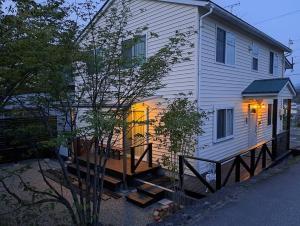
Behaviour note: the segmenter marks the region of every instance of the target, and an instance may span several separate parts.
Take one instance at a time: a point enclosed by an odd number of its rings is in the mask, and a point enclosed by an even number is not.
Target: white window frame
[[[259,51],[260,53],[259,45],[254,42],[252,42],[251,58],[251,70],[255,72],[258,72],[259,70]],[[253,58],[257,59],[257,70],[253,69]],[[256,54],[255,49],[257,49],[257,53]]]
[[[217,25],[215,31],[215,62],[219,64],[231,66],[235,66],[236,64],[236,34],[221,26]],[[218,28],[224,30],[226,34],[225,36],[225,59],[224,63],[222,62],[218,62],[217,59],[217,44],[218,40],[217,37],[218,31],[217,33]],[[228,41],[227,39],[228,35],[227,34],[231,34],[234,39],[234,60],[233,64],[229,63],[228,64],[228,60],[227,53],[228,55],[227,41]]]
[[[272,50],[270,50],[269,53],[271,53],[272,52],[274,56],[273,59],[273,73],[269,73],[274,76],[279,76],[280,74],[279,65],[280,67],[280,54],[279,54],[276,52]]]
[[[235,130],[234,125],[235,115],[235,111],[234,106],[230,105],[220,105],[218,106],[214,106],[214,118],[213,135],[214,140],[213,138],[214,143],[218,143],[224,141],[234,138]],[[217,114],[218,110],[231,110],[233,111],[232,122],[232,126],[233,130],[232,135],[229,135],[222,138],[217,139],[217,131],[218,127],[217,122]]]

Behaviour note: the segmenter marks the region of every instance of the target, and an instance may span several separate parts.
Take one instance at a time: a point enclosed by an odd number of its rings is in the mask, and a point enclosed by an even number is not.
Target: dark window
[[[272,120],[273,106],[272,104],[268,104],[268,114],[267,121],[268,125],[271,125],[272,124]]]
[[[257,71],[258,69],[258,59],[254,57],[252,59],[252,69]]]
[[[146,36],[144,35],[145,36],[140,36],[133,39],[128,39],[130,40],[123,41],[122,46],[122,53],[123,57],[126,62],[127,66],[129,63],[129,65],[133,63],[133,61],[138,61],[138,63],[142,63],[145,61],[146,57]]]
[[[219,109],[221,110],[217,110],[217,139],[225,138],[233,135],[233,109]]]
[[[274,53],[272,52],[270,52],[270,56],[269,69],[269,73],[272,74],[273,74],[274,62]]]
[[[226,31],[220,28],[217,28],[217,36],[216,53],[216,61],[221,63],[225,63],[225,54],[226,38]]]

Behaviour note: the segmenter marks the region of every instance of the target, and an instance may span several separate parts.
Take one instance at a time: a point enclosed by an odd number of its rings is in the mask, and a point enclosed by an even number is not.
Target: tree
[[[70,61],[63,61],[64,66],[59,73],[50,73],[45,76],[38,76],[32,84],[34,90],[40,90],[23,99],[18,97],[18,103],[26,109],[26,104],[30,103],[31,106],[39,106],[38,116],[44,122],[45,128],[49,129],[46,118],[54,112],[58,115],[65,126],[58,133],[58,138],[46,144],[55,148],[55,153],[61,168],[65,184],[71,192],[72,200],[66,200],[51,184],[45,176],[41,165],[40,170],[46,183],[55,195],[55,198],[65,205],[71,214],[74,225],[99,225],[99,218],[103,188],[103,181],[107,161],[113,145],[125,137],[126,129],[130,125],[125,121],[129,108],[134,102],[153,95],[158,90],[165,86],[162,81],[174,64],[187,60],[189,54],[183,51],[186,45],[193,45],[188,40],[189,35],[194,31],[190,28],[185,31],[177,31],[161,49],[146,59],[144,55],[131,54],[133,48],[143,42],[143,35],[146,31],[153,38],[158,38],[158,34],[151,33],[146,26],[131,30],[126,26],[130,17],[130,0],[120,0],[109,8],[101,17],[101,24],[92,20],[75,44],[70,36],[63,40],[71,48]],[[78,138],[82,139],[86,151],[87,173],[86,177],[82,178],[80,172],[78,154],[73,145],[71,152],[74,164],[76,164],[78,187],[72,184],[64,162],[59,154],[60,145],[68,143],[73,144]],[[87,1],[79,7],[84,11],[75,10],[78,16],[87,19],[92,18],[94,8],[91,1]],[[72,93],[69,88],[70,83],[76,86]],[[128,148],[125,142],[125,157]],[[54,59],[61,52],[55,52]],[[39,146],[33,143],[38,151]],[[75,208],[70,208],[72,202]],[[28,62],[28,67],[33,63]],[[90,175],[93,170],[93,177]]]
[[[197,102],[191,100],[191,95],[180,94],[176,98],[169,100],[168,99],[166,104],[162,104],[163,111],[159,114],[159,122],[156,126],[155,131],[161,146],[168,152],[162,156],[162,164],[168,168],[170,172],[173,183],[174,188],[176,191],[176,183],[178,179],[178,160],[179,162],[178,155],[189,156],[193,156],[195,151],[197,148],[197,142],[198,136],[202,135],[204,132],[202,128],[207,117],[207,113],[203,111],[199,111],[197,106]],[[177,196],[174,198],[178,198]]]
[[[49,0],[44,3],[40,3],[30,0],[15,0],[11,1],[3,0],[0,6],[5,9],[0,12],[0,112],[15,95],[27,93],[41,92],[43,88],[38,86],[34,83],[44,77],[59,76],[64,72],[66,65],[70,65],[72,59],[70,56],[74,48],[73,46],[77,28],[75,23],[69,19],[68,8],[64,4],[64,0]]]

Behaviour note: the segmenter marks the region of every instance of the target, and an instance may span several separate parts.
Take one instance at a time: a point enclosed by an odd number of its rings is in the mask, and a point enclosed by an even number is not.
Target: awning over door
[[[278,78],[274,79],[254,80],[242,93],[243,98],[244,97],[250,98],[269,97],[274,97],[281,96],[290,99],[296,96],[296,91],[290,79],[288,78]]]

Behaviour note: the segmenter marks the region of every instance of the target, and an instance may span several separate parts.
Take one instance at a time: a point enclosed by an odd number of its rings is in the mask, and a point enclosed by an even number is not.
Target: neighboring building
[[[281,133],[284,129],[284,113],[286,112],[288,100],[292,99],[297,94],[289,78],[284,78],[286,60],[283,54],[292,52],[289,48],[217,5],[209,1],[191,0],[131,0],[131,12],[133,16],[127,25],[132,29],[143,26],[147,24],[149,31],[159,33],[159,39],[150,39],[148,33],[145,32],[141,50],[146,57],[151,56],[165,44],[170,36],[174,34],[176,30],[183,30],[191,26],[198,32],[190,36],[190,41],[195,42],[195,47],[186,50],[192,52],[189,61],[175,65],[172,70],[165,79],[166,87],[160,90],[153,99],[132,105],[132,112],[139,112],[131,117],[143,114],[144,118],[148,117],[146,113],[148,108],[154,107],[161,97],[171,98],[180,93],[192,92],[194,99],[198,100],[199,108],[210,113],[204,129],[205,133],[199,139],[199,145],[206,148],[198,148],[196,156],[218,160],[254,145],[263,140],[270,140],[274,135]],[[164,151],[154,145],[153,154],[154,161],[160,159]],[[107,1],[100,12],[106,11],[115,1]],[[94,22],[101,27],[101,13],[97,13]],[[152,110],[149,117],[153,118],[158,113]],[[84,39],[88,31],[88,26],[81,38]],[[146,133],[145,128],[139,128],[139,131]],[[272,119],[274,114],[278,120]]]

